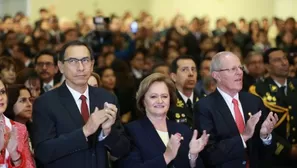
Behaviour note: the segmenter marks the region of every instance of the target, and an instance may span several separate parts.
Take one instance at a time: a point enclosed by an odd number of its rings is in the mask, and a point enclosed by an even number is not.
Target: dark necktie
[[[86,97],[83,95],[81,95],[80,99],[82,100],[81,107],[81,114],[85,122],[86,123],[89,117],[89,112],[88,107],[86,101]]]
[[[187,102],[187,107],[192,110],[192,103],[190,99],[188,99]]]
[[[281,85],[280,90],[281,95],[285,97],[286,95],[286,89],[285,91],[286,87],[287,86],[282,86]]]

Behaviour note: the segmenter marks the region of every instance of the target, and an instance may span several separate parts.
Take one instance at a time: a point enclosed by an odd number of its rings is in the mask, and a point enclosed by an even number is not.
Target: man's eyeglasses
[[[54,66],[54,63],[50,62],[37,62],[36,65],[38,67],[45,67],[43,66],[49,67]]]
[[[234,74],[239,70],[243,71],[244,69],[244,68],[241,64],[241,66],[230,68],[216,70],[214,71],[222,72],[223,71],[227,71],[229,73],[233,73]]]
[[[74,66],[78,65],[80,61],[83,65],[87,65],[91,62],[91,58],[89,57],[85,57],[80,59],[74,58],[70,58],[63,60],[63,62],[67,62],[69,65]]]

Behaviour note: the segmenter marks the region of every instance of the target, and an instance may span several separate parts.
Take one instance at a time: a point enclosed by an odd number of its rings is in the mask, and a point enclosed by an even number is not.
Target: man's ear
[[[215,81],[220,82],[221,80],[220,76],[218,72],[212,72],[211,75],[215,80]]]
[[[58,61],[58,66],[56,67],[57,69],[56,68],[57,71],[60,70],[60,71],[63,75],[64,69],[64,64],[60,61]],[[58,72],[56,72],[56,73],[57,73]]]
[[[170,77],[175,84],[176,81],[176,74],[172,72],[170,73]]]
[[[264,64],[264,66],[268,73],[272,72],[271,71],[271,68],[269,64]]]

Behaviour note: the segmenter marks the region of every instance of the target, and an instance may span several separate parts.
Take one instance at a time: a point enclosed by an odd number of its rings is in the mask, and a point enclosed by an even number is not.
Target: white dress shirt
[[[137,79],[141,79],[143,76],[143,72],[135,69],[136,68],[131,68],[131,70],[134,75]]]
[[[88,111],[90,115],[90,106],[89,91],[89,87],[87,87],[87,88],[83,94],[82,94],[77,91],[73,89],[69,86],[67,84],[66,82],[66,85],[73,97],[81,114],[81,106],[82,100],[80,99],[81,95],[84,95],[86,98],[86,102],[88,107]],[[98,139],[100,141],[104,140],[106,137],[105,135],[104,137],[103,131],[101,131],[99,136]]]
[[[192,104],[193,104],[194,100],[193,101],[194,93],[193,91],[190,97],[185,96],[183,93],[178,90],[178,91],[185,103],[187,103],[187,100],[190,99]]]
[[[54,80],[53,79],[48,83],[43,83],[43,88],[44,90],[47,86],[51,86],[49,87],[52,88],[54,87]],[[69,88],[69,87],[68,86],[68,88]]]
[[[274,81],[278,87],[279,88],[283,86],[285,86],[285,93],[287,96],[287,80],[286,78],[284,85],[282,85],[275,80]]]
[[[239,107],[244,123],[245,121],[245,119],[242,106],[240,100],[239,101],[239,96],[238,92],[234,97],[232,97],[217,87],[217,88],[219,92],[222,96],[226,103],[235,121],[235,117],[234,104],[232,102],[233,99],[236,99],[238,102]],[[261,139],[265,145],[270,145],[271,143],[272,137],[271,133],[266,139],[262,139],[261,137]],[[245,142],[242,136],[243,135],[239,135],[241,136],[244,147],[245,148],[247,147]]]
[[[25,67],[28,67],[32,61],[29,59],[25,62]]]
[[[84,95],[86,98],[86,102],[88,107],[88,111],[90,114],[90,105],[89,94],[89,90],[88,86],[87,88],[83,94],[82,94],[68,86],[66,82],[66,85],[73,97],[81,114],[81,106],[82,100],[80,99],[81,95]]]

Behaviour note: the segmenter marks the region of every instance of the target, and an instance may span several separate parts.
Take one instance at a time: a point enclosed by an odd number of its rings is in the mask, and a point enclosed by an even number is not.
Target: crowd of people
[[[40,168],[81,167],[95,168],[102,167],[144,168],[157,167],[207,167],[292,168],[297,166],[297,124],[296,81],[297,61],[297,24],[294,18],[281,19],[277,18],[246,21],[243,17],[236,22],[228,22],[227,18],[217,18],[215,30],[210,30],[210,20],[206,17],[200,18],[196,17],[188,21],[179,13],[169,22],[163,18],[157,21],[149,13],[141,12],[138,17],[133,17],[128,11],[122,16],[112,15],[107,17],[100,9],[92,16],[86,16],[83,11],[78,13],[76,21],[61,19],[52,11],[42,7],[40,11],[40,19],[31,25],[27,16],[20,12],[14,16],[4,15],[0,27],[0,167]]]

